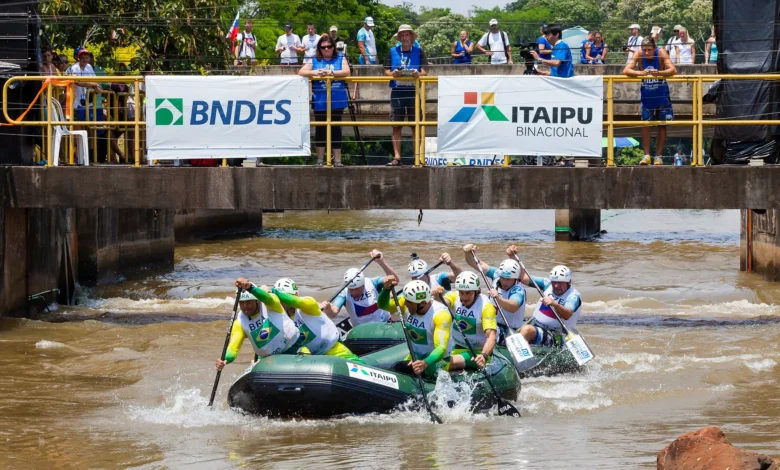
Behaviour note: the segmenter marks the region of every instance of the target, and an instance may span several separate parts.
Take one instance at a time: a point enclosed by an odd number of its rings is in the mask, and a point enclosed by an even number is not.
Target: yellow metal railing
[[[58,125],[89,127],[94,134],[100,127],[107,131],[109,148],[111,132],[115,129],[134,130],[134,166],[141,166],[142,133],[145,129],[144,107],[141,98],[141,85],[145,77],[137,76],[93,77],[51,77],[25,76],[8,79],[3,89],[3,114],[9,125],[44,126],[46,131],[44,136],[48,165],[52,166],[52,127]],[[780,120],[726,120],[704,119],[704,109],[703,96],[704,84],[720,80],[760,80],[775,81],[780,80],[780,75],[763,74],[759,75],[683,75],[667,78],[669,83],[691,83],[692,111],[691,120],[657,121],[615,121],[614,116],[614,86],[619,83],[637,83],[645,79],[656,79],[652,77],[637,78],[620,75],[603,75],[606,86],[606,120],[602,122],[607,132],[607,167],[615,167],[614,138],[616,127],[637,127],[674,126],[691,127],[693,139],[693,166],[704,166],[702,153],[704,126],[780,125]],[[332,121],[331,108],[331,84],[335,80],[358,84],[363,83],[388,83],[392,80],[415,81],[415,119],[402,125],[414,127],[414,167],[424,166],[425,144],[425,128],[438,126],[438,121],[429,121],[426,112],[426,85],[439,82],[437,76],[427,76],[416,79],[384,76],[365,77],[315,77],[310,80],[326,80],[327,113],[325,121],[312,121],[311,126],[326,126],[326,166],[332,166],[332,126],[367,127],[395,127],[402,123],[395,121]],[[24,119],[11,119],[8,113],[7,99],[9,86],[21,81],[28,82],[40,82],[45,89],[45,93],[39,94],[47,104],[49,98],[56,99],[52,94],[54,89],[65,88],[67,97],[66,110],[67,122],[60,123],[53,121],[47,112],[43,121],[32,121]],[[84,121],[74,121],[73,100],[75,83],[83,81],[106,83],[114,82],[135,84],[133,93],[135,112],[133,120],[119,121],[117,112],[120,105],[120,96],[128,98],[131,94],[106,91],[97,92],[106,97],[109,113],[108,120],[102,122],[95,119]],[[87,93],[87,104],[92,103],[94,117],[97,109],[97,100],[89,100],[95,93]],[[69,162],[73,164],[73,145],[69,145]],[[504,165],[509,167],[510,157],[504,156]],[[93,152],[93,162],[98,158]],[[127,150],[127,138],[124,146]]]

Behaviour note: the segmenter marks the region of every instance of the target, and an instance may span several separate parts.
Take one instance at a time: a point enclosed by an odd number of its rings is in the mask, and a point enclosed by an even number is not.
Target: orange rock
[[[766,455],[742,450],[731,445],[722,431],[716,427],[707,427],[694,432],[682,435],[670,444],[659,453],[657,459],[657,470],[780,470],[780,460],[775,460]]]

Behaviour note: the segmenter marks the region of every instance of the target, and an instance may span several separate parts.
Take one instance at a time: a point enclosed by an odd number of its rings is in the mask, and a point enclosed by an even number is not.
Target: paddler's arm
[[[281,303],[297,309],[301,311],[304,314],[317,317],[322,313],[318,304],[313,297],[301,297],[280,292],[276,289],[271,290],[279,299]]]
[[[464,256],[466,261],[468,265],[476,270],[481,269],[484,273],[490,268],[488,264],[480,260],[479,267],[477,264],[471,252],[477,250],[477,246],[474,244],[467,244],[463,246]]]
[[[397,313],[395,301],[391,298],[391,289],[394,289],[396,284],[395,280],[391,278],[385,278],[385,281],[379,294],[377,304],[380,309],[390,312],[392,315]],[[405,297],[399,295],[399,306],[402,313],[406,311],[405,304]]]
[[[517,311],[524,302],[525,298],[525,291],[520,285],[515,285],[510,289],[510,293],[508,298],[501,297],[496,289],[492,288],[489,291],[488,295],[496,301],[502,309],[512,312]]]
[[[253,295],[269,309],[275,312],[282,313],[284,312],[283,308],[277,296],[271,293],[264,289],[253,284],[246,290]]]
[[[325,301],[319,304],[320,308],[329,318],[334,319],[339,313],[346,302],[347,289],[344,289],[334,300],[332,303]]]
[[[436,364],[444,358],[450,339],[450,334],[452,326],[451,317],[447,311],[443,310],[435,315],[433,320],[434,324],[433,341],[434,345],[434,349],[423,361],[429,366]]]
[[[377,264],[381,267],[387,276],[391,276],[395,279],[396,283],[400,283],[400,278],[392,267],[387,264],[385,260],[382,252],[378,250],[374,250],[369,254],[373,258],[377,258],[376,260]]]
[[[242,327],[239,321],[235,321],[232,326],[229,344],[225,356],[225,360],[217,359],[216,364],[216,370],[222,370],[226,364],[232,363],[237,356],[244,340],[246,336]]]
[[[496,308],[491,304],[486,304],[482,310],[482,327],[486,334],[486,341],[482,349],[481,354],[477,355],[474,360],[480,368],[485,367],[487,359],[492,355],[496,342],[497,323],[496,316]]]
[[[543,303],[553,307],[560,317],[564,320],[570,319],[573,314],[581,305],[582,301],[580,295],[571,295],[562,306],[553,297],[549,296],[543,299]]]
[[[446,278],[451,282],[454,282],[457,277],[463,270],[454,262],[452,258],[449,254],[445,252],[440,256],[439,260],[444,262],[451,270],[451,272],[445,274]],[[445,273],[441,273],[437,276],[437,280],[441,285],[442,279],[442,274]]]

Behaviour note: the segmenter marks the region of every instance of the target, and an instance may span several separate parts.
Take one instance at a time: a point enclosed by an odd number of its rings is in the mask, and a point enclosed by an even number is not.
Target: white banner
[[[303,156],[310,156],[310,101],[308,81],[303,76],[153,76],[146,77],[146,99],[147,147],[150,159],[159,160],[202,158],[229,158]]]
[[[424,162],[425,166],[498,166],[503,165],[504,155],[481,155],[471,154],[467,156],[457,155],[451,154],[445,155],[438,152],[438,137],[425,137],[425,149]]]
[[[584,76],[568,78],[556,78],[541,76],[440,76],[438,82],[438,152],[444,154],[477,154],[575,156],[602,157],[601,143],[603,115],[603,76]]]

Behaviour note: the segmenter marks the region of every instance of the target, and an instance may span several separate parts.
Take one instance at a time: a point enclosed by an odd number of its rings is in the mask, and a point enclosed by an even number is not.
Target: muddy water
[[[427,211],[419,227],[413,211],[294,213],[265,215],[265,236],[177,246],[175,273],[138,279],[84,292],[81,307],[60,308],[44,321],[0,319],[0,468],[301,468],[311,466],[353,468],[505,467],[536,468],[653,468],[657,452],[676,435],[707,425],[722,426],[732,443],[780,457],[780,288],[739,272],[738,211],[604,211],[602,228],[609,231],[599,243],[554,243],[552,211]],[[214,410],[205,407],[214,377],[213,362],[220,352],[231,305],[231,281],[241,274],[264,284],[284,275],[296,279],[303,293],[323,300],[337,286],[346,267],[363,265],[371,248],[383,249],[392,265],[402,272],[413,250],[430,262],[444,249],[465,265],[459,246],[475,241],[485,261],[500,262],[507,239],[517,243],[531,272],[541,274],[560,262],[570,266],[586,303],[580,329],[598,356],[584,375],[525,380],[517,402],[524,416],[521,420],[469,414],[464,408],[443,411],[444,426],[432,426],[425,415],[410,412],[319,421],[286,421],[244,416],[228,409],[224,400],[230,383],[251,361],[248,346],[224,374]],[[371,266],[370,275],[381,275],[379,267]]]

